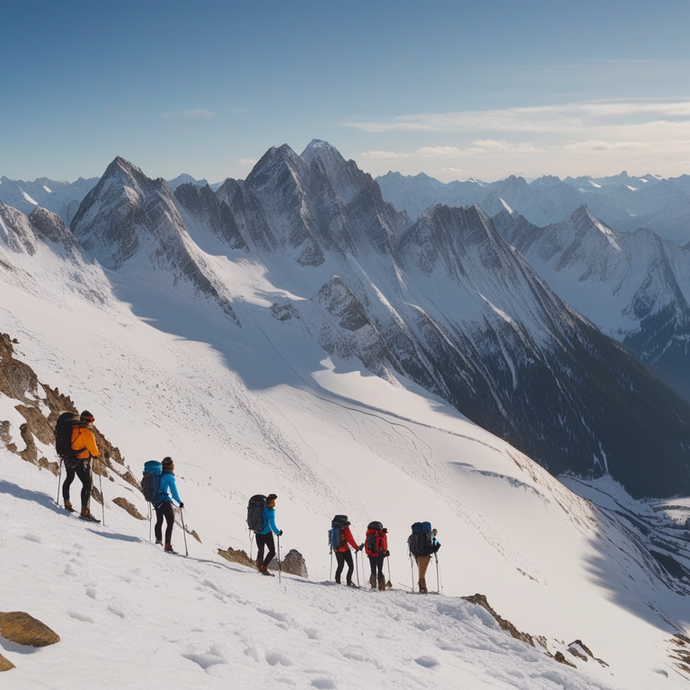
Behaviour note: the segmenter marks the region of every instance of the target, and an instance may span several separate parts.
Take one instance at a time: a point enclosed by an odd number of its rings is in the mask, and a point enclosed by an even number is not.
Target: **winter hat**
[[[161,463],[163,468],[166,469],[174,470],[174,465],[173,461],[171,457],[165,457]]]
[[[95,419],[93,415],[89,411],[85,410],[81,413],[80,417],[80,421],[84,423],[90,423],[94,422]]]
[[[269,494],[267,497],[266,502],[266,506],[269,507],[274,507],[277,496],[276,494]]]

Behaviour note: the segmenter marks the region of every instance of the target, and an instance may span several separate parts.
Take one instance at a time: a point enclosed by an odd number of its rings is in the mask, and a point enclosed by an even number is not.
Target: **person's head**
[[[174,465],[173,461],[171,457],[165,457],[162,462],[162,467],[164,471],[167,471],[172,472],[174,469]]]
[[[277,494],[269,494],[266,499],[266,506],[270,508],[276,507],[275,506],[275,502],[277,498]]]
[[[436,536],[438,532],[439,531],[435,528],[433,528],[432,531],[433,536]]]
[[[83,410],[80,416],[80,420],[82,424],[90,425],[94,423],[95,419],[92,413],[87,410]]]

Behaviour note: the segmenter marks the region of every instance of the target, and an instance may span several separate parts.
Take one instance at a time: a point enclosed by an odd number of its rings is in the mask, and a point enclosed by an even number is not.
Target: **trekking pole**
[[[437,581],[437,593],[441,595],[441,582],[439,566],[438,562],[437,553],[434,553],[435,563],[436,567]]]
[[[388,573],[388,580],[386,584],[386,588],[391,589],[392,589],[392,585],[390,571],[390,567],[389,556],[386,557],[386,558]]]
[[[359,571],[359,550],[358,548],[355,552],[355,557],[356,575],[358,588],[361,588],[360,578]]]
[[[329,582],[332,581],[333,577],[333,550],[331,546],[330,553],[330,567],[329,578]]]
[[[61,478],[62,462],[62,457],[60,457],[59,469],[58,480],[57,491],[56,496],[56,500],[55,502],[58,507],[59,505],[59,498],[60,490]]]
[[[280,545],[280,535],[277,535],[277,542],[278,560],[279,582],[280,584],[281,580],[281,576],[282,570],[281,564]]]
[[[99,482],[102,504],[102,525],[105,526],[105,501],[103,491],[102,480],[102,476],[99,472]]]
[[[149,539],[152,544],[152,508],[151,503],[147,502],[148,510],[149,532]]]
[[[183,532],[184,543],[185,545],[185,555],[188,556],[188,550],[186,536],[186,526],[185,528],[183,509],[184,508],[180,507],[180,514]]]
[[[412,592],[416,591],[415,590],[414,585],[414,567],[412,555],[410,552],[409,557],[410,561],[411,573]]]

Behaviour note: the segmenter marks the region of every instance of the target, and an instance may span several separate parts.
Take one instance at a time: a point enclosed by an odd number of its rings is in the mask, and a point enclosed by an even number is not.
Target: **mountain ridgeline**
[[[634,497],[690,494],[690,405],[650,373],[632,354],[559,296],[516,248],[519,221],[510,215],[492,220],[478,207],[431,206],[414,221],[384,200],[377,182],[325,142],[314,140],[300,156],[286,145],[268,150],[245,181],[228,179],[215,190],[186,182],[172,191],[164,180],[150,180],[136,166],[118,157],[82,202],[70,226],[85,254],[117,274],[119,284],[136,280],[138,286],[168,276],[170,290],[190,291],[241,330],[252,315],[235,287],[244,266],[260,266],[275,287],[274,295],[261,294],[265,309],[281,326],[355,368],[362,367],[398,386],[408,379],[451,404],[467,417],[522,450],[554,474],[572,473],[593,478],[610,472]]]

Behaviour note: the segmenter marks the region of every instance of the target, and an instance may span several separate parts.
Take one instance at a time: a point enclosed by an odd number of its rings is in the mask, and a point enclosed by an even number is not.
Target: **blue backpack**
[[[329,544],[331,551],[336,550],[341,546],[342,531],[349,523],[346,515],[336,515],[333,519],[331,528],[328,534]]]
[[[144,470],[141,483],[141,487],[145,500],[151,503],[155,503],[158,497],[162,471],[162,463],[158,461],[147,461],[144,465]]]

